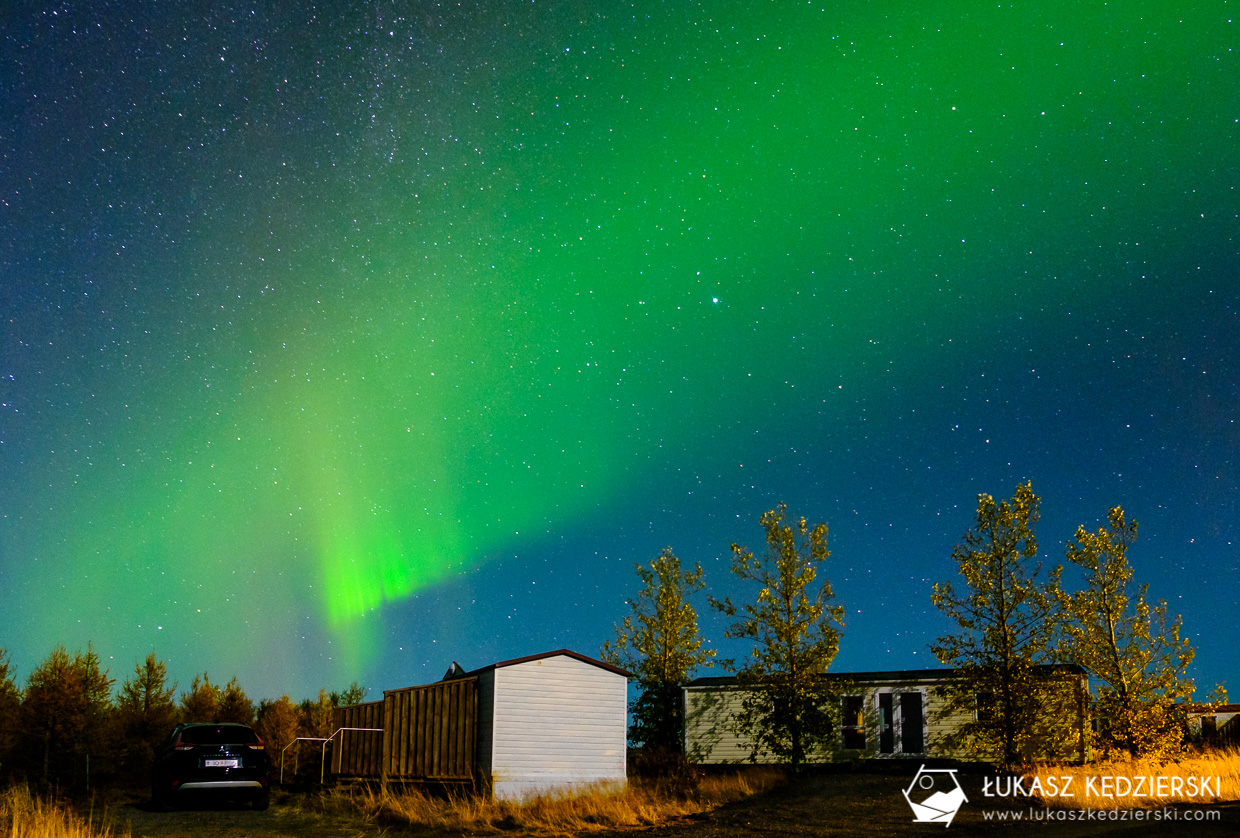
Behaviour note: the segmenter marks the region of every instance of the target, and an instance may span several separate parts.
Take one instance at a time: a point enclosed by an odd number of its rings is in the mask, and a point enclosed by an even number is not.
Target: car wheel
[[[269,794],[265,792],[253,800],[253,808],[258,811],[268,810],[269,804]]]

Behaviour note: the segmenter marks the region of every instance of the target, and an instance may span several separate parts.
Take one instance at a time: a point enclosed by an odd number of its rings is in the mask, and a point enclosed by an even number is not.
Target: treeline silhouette
[[[179,722],[237,722],[253,726],[277,760],[282,749],[298,737],[326,737],[331,735],[333,708],[361,702],[367,691],[356,682],[341,692],[319,691],[318,697],[295,702],[287,695],[254,703],[234,677],[222,686],[212,682],[206,672],[194,677],[188,690],[177,694],[177,684],[168,682],[166,668],[153,651],[113,693],[114,682],[92,647],[72,654],[59,645],[30,674],[24,686],[17,683],[7,651],[0,647],[0,782],[25,782],[39,789],[55,788],[72,795],[102,786],[136,786],[148,783],[155,749]]]

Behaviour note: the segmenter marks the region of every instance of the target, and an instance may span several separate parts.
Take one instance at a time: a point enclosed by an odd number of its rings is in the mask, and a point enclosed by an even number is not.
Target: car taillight
[[[265,748],[264,743],[260,740],[255,743],[248,743],[248,747],[253,750],[264,750]]]
[[[174,745],[174,749],[178,751],[188,751],[193,749],[195,745],[187,743],[178,742]]]

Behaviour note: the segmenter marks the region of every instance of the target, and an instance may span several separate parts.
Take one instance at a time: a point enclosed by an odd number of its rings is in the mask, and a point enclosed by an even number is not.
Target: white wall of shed
[[[621,675],[567,656],[556,656],[493,669],[493,694],[489,702],[480,693],[480,710],[489,703],[492,707],[489,759],[479,762],[490,774],[496,798],[525,798],[540,793],[555,793],[598,784],[623,784],[626,779],[627,679]],[[484,723],[480,718],[479,730],[481,743]]]

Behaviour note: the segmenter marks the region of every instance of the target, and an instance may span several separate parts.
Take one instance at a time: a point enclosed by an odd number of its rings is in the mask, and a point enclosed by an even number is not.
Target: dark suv
[[[222,798],[249,801],[257,810],[268,807],[270,759],[261,740],[248,725],[233,723],[213,723],[209,724],[179,724],[156,750],[152,779],[152,800],[157,805],[166,805],[200,793],[208,793]]]

